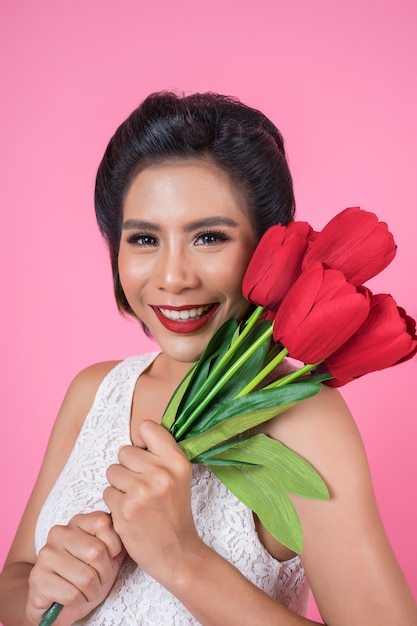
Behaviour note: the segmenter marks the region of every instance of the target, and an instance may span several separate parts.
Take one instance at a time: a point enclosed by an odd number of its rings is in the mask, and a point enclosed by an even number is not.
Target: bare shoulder
[[[67,435],[73,434],[77,436],[88,413],[94,401],[96,394],[101,383],[110,370],[116,366],[119,361],[107,361],[91,365],[81,370],[72,380],[65,395],[56,419],[51,435],[51,440],[57,431],[59,432],[63,429],[67,431]]]
[[[280,441],[290,448],[304,457],[329,479],[334,472],[341,471],[344,463],[359,470],[361,467],[367,474],[367,464],[365,452],[360,434],[353,417],[340,392],[336,389],[322,385],[318,394],[301,402],[264,425],[263,432]]]
[[[87,367],[80,371],[74,378],[70,384],[64,398],[52,430],[45,458],[46,461],[50,455],[54,455],[55,451],[59,451],[60,458],[66,461],[71,451],[81,429],[86,417],[92,406],[99,387],[105,377],[120,361],[107,361],[94,364]]]
[[[69,389],[76,387],[78,391],[84,391],[88,393],[96,393],[98,387],[104,378],[114,367],[121,362],[117,360],[113,360],[111,361],[99,362],[88,366],[80,371],[74,378],[71,383]]]
[[[62,410],[66,408],[68,404],[77,409],[77,413],[73,415],[78,423],[78,418],[85,416],[88,411],[91,407],[98,389],[104,378],[120,361],[106,361],[104,362],[96,363],[85,368],[76,375],[70,384],[61,407],[60,415]]]
[[[310,462],[326,482],[331,497],[326,501],[291,496],[300,518],[303,530],[304,546],[301,557],[323,619],[325,623],[367,625],[415,624],[417,613],[410,591],[389,544],[377,507],[368,463],[363,443],[354,419],[339,391],[324,385],[317,395],[303,401],[264,425],[263,432],[278,440]],[[276,548],[271,541],[266,547],[274,554]],[[347,590],[355,602],[347,602]]]
[[[353,417],[340,392],[336,389],[322,385],[318,394],[299,403],[261,426],[260,431],[277,440],[309,462],[325,481],[330,495],[329,503],[291,496],[293,501],[302,520],[305,537],[308,541],[308,529],[311,525],[311,545],[305,544],[304,557],[312,545],[315,558],[319,558],[316,540],[318,529],[325,526],[322,520],[331,521],[330,511],[334,511],[336,517],[349,512],[350,520],[358,510],[356,503],[361,502],[363,506],[360,514],[372,516],[373,521],[378,517],[367,458],[362,439]]]

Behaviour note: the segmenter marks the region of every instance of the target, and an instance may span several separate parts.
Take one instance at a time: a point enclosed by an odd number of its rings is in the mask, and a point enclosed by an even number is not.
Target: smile
[[[183,334],[189,334],[195,332],[207,324],[211,319],[219,307],[218,303],[206,305],[194,305],[174,308],[158,307],[154,306],[152,307],[158,319],[165,328],[172,332]]]
[[[208,305],[204,306],[200,306],[196,308],[186,309],[176,310],[178,309],[168,309],[159,307],[159,311],[167,318],[171,320],[178,321],[178,320],[187,321],[191,319],[198,319],[208,311],[214,305]]]

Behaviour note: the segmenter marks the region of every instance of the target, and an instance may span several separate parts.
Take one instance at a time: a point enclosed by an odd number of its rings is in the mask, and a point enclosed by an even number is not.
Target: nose
[[[195,289],[199,284],[199,278],[197,269],[190,255],[181,247],[172,246],[164,249],[160,249],[157,262],[154,268],[154,281],[158,289],[174,293],[179,293],[184,290],[189,289]]]

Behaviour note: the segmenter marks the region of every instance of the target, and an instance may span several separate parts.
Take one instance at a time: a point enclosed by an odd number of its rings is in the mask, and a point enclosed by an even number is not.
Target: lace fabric
[[[50,528],[56,524],[66,524],[74,514],[107,509],[101,495],[107,485],[106,468],[116,462],[119,448],[130,443],[130,416],[133,393],[137,379],[158,353],[151,354],[129,358],[117,365],[103,380],[68,461],[44,504],[38,519],[35,537],[37,553],[45,543]],[[193,465],[192,494],[192,508],[197,530],[203,541],[234,565],[253,583],[296,613],[306,615],[309,591],[307,580],[299,556],[281,564],[271,556],[260,542],[255,529],[252,512],[235,497],[204,465]],[[113,587],[105,601],[88,616],[76,623],[94,626],[159,626],[163,625],[182,626],[199,623],[176,598],[127,557],[121,567]]]

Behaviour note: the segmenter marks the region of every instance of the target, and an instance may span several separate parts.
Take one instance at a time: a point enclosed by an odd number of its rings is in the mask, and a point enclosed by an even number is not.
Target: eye
[[[148,247],[157,246],[158,242],[156,238],[150,234],[144,233],[133,233],[127,237],[127,242],[130,244],[139,246],[144,247]]]
[[[209,246],[228,241],[229,237],[223,232],[213,231],[206,231],[208,232],[201,233],[196,237],[195,241],[196,245],[200,245]]]

